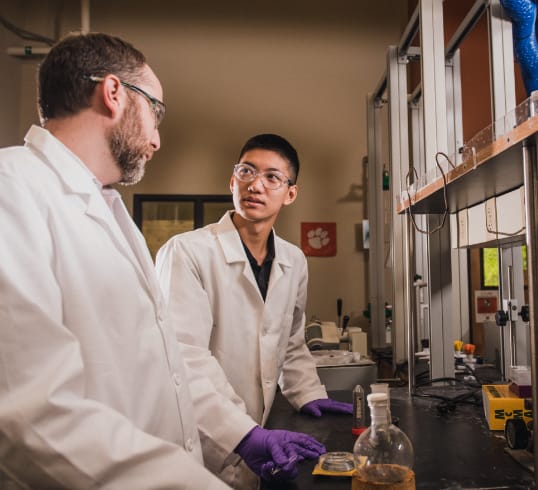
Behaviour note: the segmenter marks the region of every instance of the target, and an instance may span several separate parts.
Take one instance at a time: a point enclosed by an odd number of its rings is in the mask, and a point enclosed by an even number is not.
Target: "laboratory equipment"
[[[364,390],[360,384],[357,384],[353,390],[353,420],[352,433],[355,435],[359,435],[365,430],[367,426],[366,417],[366,396]]]
[[[508,447],[511,449],[525,449],[533,452],[533,421],[527,422],[519,418],[515,418],[513,419],[508,419],[505,424],[504,432]]]
[[[319,459],[322,469],[326,471],[335,472],[347,472],[353,469],[354,465],[353,454],[349,452],[336,451],[338,452],[328,452],[325,454],[320,456]]]
[[[401,429],[390,423],[388,407],[388,398],[386,393],[372,393],[367,397],[370,410],[371,424],[369,428],[361,434],[355,443],[353,451],[355,462],[356,472],[352,480],[352,490],[375,488],[383,489],[387,485],[394,485],[389,488],[415,489],[415,479],[412,469],[414,457],[413,447],[409,439]]]

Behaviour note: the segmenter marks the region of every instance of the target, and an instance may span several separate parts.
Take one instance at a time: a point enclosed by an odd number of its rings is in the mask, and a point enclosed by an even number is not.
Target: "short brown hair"
[[[38,108],[41,121],[74,114],[90,105],[91,97],[95,88],[95,83],[86,78],[91,75],[98,76],[114,74],[124,81],[135,83],[139,80],[142,69],[146,62],[146,57],[129,43],[117,37],[101,33],[91,33],[87,34],[71,34],[62,39],[53,47],[39,67],[38,80]]]

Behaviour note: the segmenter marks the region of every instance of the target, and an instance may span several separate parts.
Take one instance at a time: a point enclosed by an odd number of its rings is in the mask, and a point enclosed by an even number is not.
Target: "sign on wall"
[[[336,255],[336,223],[304,222],[301,225],[301,246],[302,250],[306,256],[329,257]]]

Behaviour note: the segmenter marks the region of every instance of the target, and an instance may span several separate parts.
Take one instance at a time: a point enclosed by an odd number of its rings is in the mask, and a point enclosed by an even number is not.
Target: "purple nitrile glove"
[[[353,406],[351,403],[341,402],[327,398],[325,399],[318,399],[307,403],[301,407],[300,411],[307,414],[317,417],[321,417],[323,412],[328,412],[348,414],[353,414]]]
[[[305,434],[301,433],[283,430],[269,430],[256,426],[245,436],[235,449],[252,471],[266,480],[279,479],[294,479],[297,475],[296,463],[307,458],[316,458],[327,451],[325,447],[315,439]]]

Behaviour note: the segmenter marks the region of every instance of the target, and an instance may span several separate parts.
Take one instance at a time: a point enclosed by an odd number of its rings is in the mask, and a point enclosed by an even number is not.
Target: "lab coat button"
[[[188,452],[192,452],[194,448],[193,440],[190,438],[188,438],[185,443],[185,448]]]
[[[176,385],[181,385],[182,381],[180,374],[174,373],[173,378]]]

